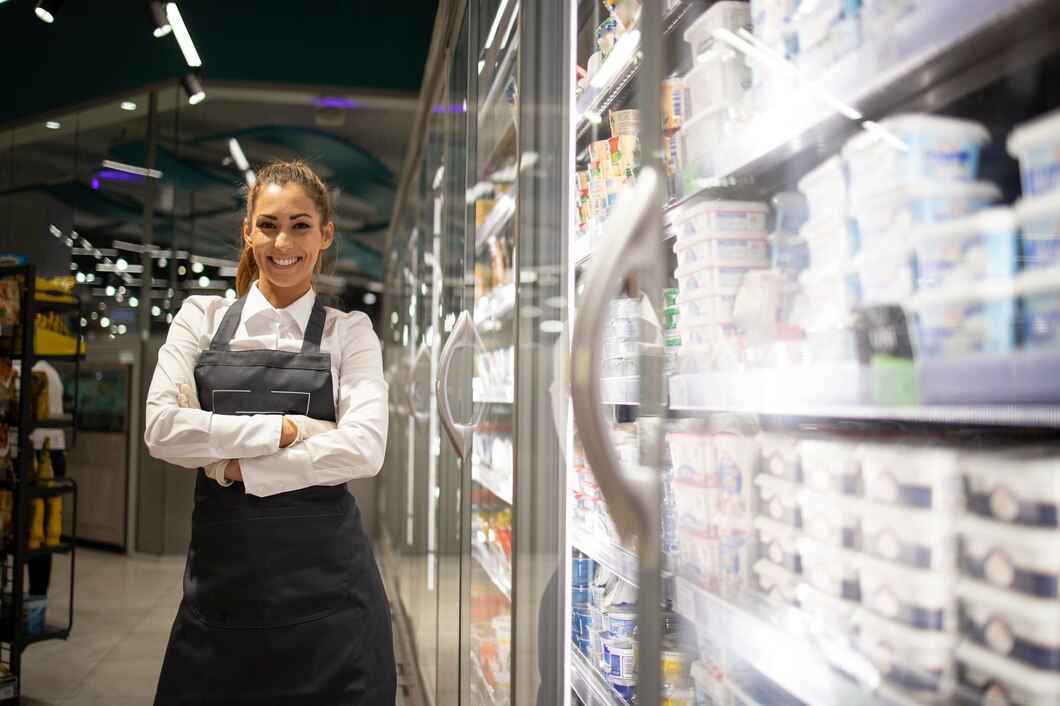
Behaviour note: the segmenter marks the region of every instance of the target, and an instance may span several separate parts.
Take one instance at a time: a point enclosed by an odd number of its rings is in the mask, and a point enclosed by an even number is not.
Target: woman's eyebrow
[[[289,217],[292,219],[303,218],[301,217],[311,218],[311,214],[307,213],[298,213],[300,214],[295,214]]]

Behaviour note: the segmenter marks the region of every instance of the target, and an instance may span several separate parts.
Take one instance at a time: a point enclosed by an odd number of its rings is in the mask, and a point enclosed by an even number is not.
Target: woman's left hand
[[[241,472],[240,464],[238,458],[227,461],[224,473],[224,477],[228,480],[242,482],[243,478]]]

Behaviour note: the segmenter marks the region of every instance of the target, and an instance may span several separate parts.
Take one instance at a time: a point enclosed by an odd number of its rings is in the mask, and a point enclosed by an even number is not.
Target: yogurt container
[[[996,208],[983,211],[971,216],[929,226],[916,228],[911,236],[916,248],[917,266],[920,287],[928,289],[949,284],[975,282],[993,279],[1007,279],[1015,274],[1018,266],[1016,221],[1012,209]]]
[[[609,680],[614,691],[623,699],[627,702],[632,703],[636,695],[636,677],[631,677],[627,678],[611,676]]]
[[[902,304],[917,288],[917,272],[913,249],[905,243],[900,241],[875,247],[871,250],[861,252],[852,259],[851,266],[857,274],[859,302],[864,306],[875,305]]]
[[[854,495],[860,494],[860,472],[858,448],[856,444],[837,440],[815,440],[807,439],[799,442],[799,450],[804,482],[807,487],[817,491]]]
[[[811,22],[807,30],[802,18],[815,16],[820,9],[850,4],[850,0],[823,0],[814,5],[815,9],[807,15],[800,13],[797,24],[799,51],[796,62],[800,71],[810,77],[815,76],[861,44],[861,26],[856,13],[838,18],[829,16],[825,20],[828,24]],[[816,35],[822,28],[827,32],[817,41]],[[857,0],[853,0],[853,4],[857,5]]]
[[[866,249],[897,242],[907,242],[911,229],[962,218],[988,207],[1000,198],[1001,192],[997,186],[989,182],[911,181],[901,182],[861,197],[852,204],[851,213],[856,220],[861,247]]]
[[[963,570],[966,575],[997,587],[1037,597],[1056,599],[1060,597],[1060,533],[1054,528],[1040,528],[1024,527],[972,517],[962,518],[959,528],[963,541]]]
[[[957,519],[953,513],[899,507],[878,503],[864,502],[860,505],[862,550],[867,554],[914,568],[952,573],[957,569]]]
[[[858,452],[866,498],[882,502],[941,511],[956,511],[965,505],[963,487],[958,468],[958,457],[954,450],[942,448],[921,448],[895,444],[866,444],[862,444]]]
[[[763,516],[755,517],[754,524],[758,534],[758,555],[775,565],[796,574],[801,572],[801,561],[798,549],[799,533],[797,529],[785,524]]]
[[[824,273],[811,269],[800,273],[798,280],[802,288],[805,299],[805,312],[794,317],[807,329],[817,328],[828,329],[840,327],[847,323],[856,304],[856,289],[845,276],[837,273]],[[817,349],[813,348],[811,352],[818,353]]]
[[[913,629],[865,611],[857,611],[852,618],[857,627],[857,643],[859,651],[865,655],[882,676],[915,692],[927,695],[946,697],[952,693],[955,681],[953,657],[958,640],[956,633]]]
[[[678,528],[678,573],[696,584],[709,588],[717,588],[720,574],[720,547],[717,535],[712,536],[684,528]]]
[[[735,517],[751,517],[754,493],[753,481],[758,457],[758,451],[754,437],[729,433],[718,433],[714,435],[719,493],[718,500],[718,510],[720,514]]]
[[[790,435],[766,432],[758,434],[758,440],[761,461],[759,466],[760,472],[795,482],[801,482],[803,477],[798,439]]]
[[[1013,350],[1015,339],[1016,308],[1014,284],[1012,280],[997,280],[972,284],[957,284],[919,292],[907,302],[907,308],[916,314],[917,350],[920,357],[959,357],[971,354],[1006,355]]]
[[[1055,600],[1031,598],[971,581],[960,583],[958,590],[961,601],[965,633],[975,642],[999,654],[1037,669],[1052,672],[1060,672],[1060,602]]]
[[[692,266],[696,263],[710,263],[721,266],[754,267],[769,267],[770,259],[767,237],[765,233],[756,233],[738,238],[715,238],[710,232],[686,237],[679,241],[675,241],[674,250],[679,266]]]
[[[738,291],[747,272],[762,268],[733,267],[719,266],[709,262],[697,262],[685,267],[679,267],[674,271],[682,293],[691,296],[691,292],[704,291],[713,294],[735,296]]]
[[[719,491],[716,478],[711,478],[709,484],[675,480],[673,483],[675,496],[677,527],[704,533],[710,532],[717,518],[718,512],[717,508],[719,497]]]
[[[758,488],[758,516],[770,518],[793,528],[802,527],[802,515],[800,503],[801,486],[791,481],[769,475],[760,475],[755,478],[755,483]]]
[[[799,504],[805,534],[817,541],[835,547],[842,547],[850,549],[860,548],[860,524],[857,504],[851,501],[849,496],[805,490],[799,494]]]
[[[685,168],[697,163],[702,156],[707,155],[726,139],[730,124],[736,117],[735,109],[726,104],[717,104],[697,113],[690,113],[683,127],[677,134],[679,152],[677,162]]]
[[[806,197],[809,218],[818,219],[846,211],[848,200],[847,178],[845,165],[839,155],[834,155],[806,174],[797,183],[798,191]]]
[[[969,453],[961,457],[961,466],[967,481],[970,511],[977,515],[1014,524],[1056,528],[1060,526],[1057,513],[1060,506],[1060,450],[1045,448],[1030,448],[1021,450],[987,453]]]
[[[1032,349],[1060,349],[1060,275],[1049,270],[1038,270],[1022,273],[1015,281],[1016,292],[1022,304],[1019,326],[1020,337],[1022,347]]]
[[[1060,674],[1042,671],[1001,656],[969,641],[962,641],[957,648],[956,657],[961,666],[962,687],[976,695],[979,703],[1001,706],[1016,704],[1020,706],[1054,706],[1060,702]]]
[[[663,109],[662,119],[663,123],[662,127],[664,131],[669,131],[681,129],[689,112],[688,95],[684,80],[680,77],[669,77],[663,80],[663,97],[662,101]]]
[[[750,30],[752,26],[751,21],[751,9],[748,3],[731,0],[726,0],[715,3],[694,22],[685,32],[683,36],[685,42],[689,44],[693,59],[714,45],[714,32],[719,29],[726,29],[733,32],[745,27]]]
[[[844,269],[852,256],[859,248],[856,222],[848,218],[845,211],[836,211],[825,216],[819,217],[815,216],[803,224],[799,231],[800,236],[805,239],[811,265],[817,270],[828,271],[838,271]]]
[[[753,571],[757,579],[757,584],[760,590],[767,596],[774,607],[785,605],[797,607],[798,603],[797,591],[798,577],[795,573],[766,559],[759,559],[753,566]]]
[[[615,645],[610,647],[608,652],[609,662],[609,673],[614,677],[619,677],[625,679],[629,679],[634,677],[635,673],[634,669],[633,648],[632,644],[626,645]]]
[[[1054,191],[1060,190],[1060,110],[1055,110],[1016,126],[1010,134],[1007,141],[1008,153],[1019,160],[1022,190],[1025,196],[1036,196]]]
[[[767,233],[766,220],[769,209],[768,204],[760,202],[718,200],[720,201],[702,201],[683,210],[674,220],[677,241],[675,250],[683,246],[682,241],[707,234],[717,238],[732,237],[765,237]]]
[[[716,474],[713,439],[710,434],[691,432],[669,432],[666,436],[669,446],[675,481],[685,481],[705,485],[711,479],[716,479]]]
[[[752,525],[750,519],[719,516],[717,527],[719,554],[719,588],[724,592],[738,589],[749,584],[753,551]]]
[[[689,101],[689,113],[693,116],[699,115],[717,105],[734,106],[740,102],[745,92],[751,85],[751,70],[742,58],[726,45],[699,55],[690,70],[683,77]]]
[[[684,333],[693,329],[720,324],[726,324],[731,323],[736,299],[735,294],[717,294],[708,289],[681,293],[682,317],[679,328]]]
[[[606,620],[611,637],[626,640],[632,638],[637,624],[637,607],[632,604],[620,603],[605,607]]]
[[[806,198],[800,192],[781,192],[774,195],[771,200],[775,213],[775,224],[774,229],[779,232],[796,233],[809,216]]]
[[[1060,191],[1055,191],[1035,197],[1022,199],[1015,205],[1014,210],[1021,233],[1021,262],[1024,269],[1054,268],[1060,261]]]
[[[697,706],[729,706],[731,699],[731,695],[722,679],[718,678],[702,661],[698,660],[692,663],[690,672],[695,688]]]
[[[849,140],[844,146],[841,153],[848,166],[851,199],[855,201],[896,182],[929,181],[974,181],[977,175],[981,147],[991,139],[985,127],[977,122],[946,117],[922,114],[905,114],[883,119],[878,126],[891,135],[892,140],[885,139],[876,132],[865,131]],[[901,149],[893,143],[893,139],[899,140],[907,149]]]
[[[898,564],[863,556],[860,563],[861,604],[879,615],[920,630],[952,631],[956,629],[958,624],[955,603],[956,575],[908,568]]]
[[[813,587],[829,596],[849,601],[857,601],[861,598],[862,590],[860,585],[859,558],[855,552],[820,543],[807,538],[803,538],[798,541],[803,571],[803,578]]]

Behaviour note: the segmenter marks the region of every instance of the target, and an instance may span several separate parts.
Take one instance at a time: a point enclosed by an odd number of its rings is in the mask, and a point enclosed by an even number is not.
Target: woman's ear
[[[322,244],[320,249],[323,250],[330,247],[334,240],[334,221],[329,221],[322,230]]]
[[[245,245],[250,246],[251,242],[251,236],[250,225],[248,219],[244,218],[243,225],[243,237]]]

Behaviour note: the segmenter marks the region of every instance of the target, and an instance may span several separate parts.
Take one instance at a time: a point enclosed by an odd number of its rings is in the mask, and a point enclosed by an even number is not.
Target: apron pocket
[[[350,589],[353,536],[344,506],[309,505],[217,513],[201,517],[193,526],[185,593],[190,607],[199,619],[212,626],[230,628],[278,627],[317,619],[335,612],[345,600]]]

